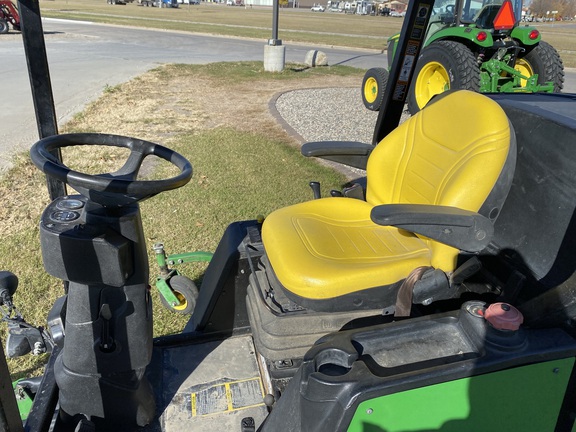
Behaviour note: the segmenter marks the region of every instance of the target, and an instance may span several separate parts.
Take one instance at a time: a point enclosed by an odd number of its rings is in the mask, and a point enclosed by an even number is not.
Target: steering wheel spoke
[[[139,151],[133,150],[130,153],[128,158],[122,167],[118,170],[110,174],[112,178],[131,180],[136,180],[140,169],[142,164],[144,160],[148,155],[147,153],[143,153]]]
[[[45,138],[35,143],[30,152],[33,163],[46,174],[64,182],[92,201],[107,207],[120,207],[149,198],[161,192],[184,186],[190,179],[192,175],[192,166],[186,158],[172,150],[154,143],[134,138],[105,134],[83,133],[58,135]],[[129,156],[121,168],[115,172],[95,175],[78,172],[71,169],[51,155],[51,151],[65,147],[91,145],[110,146],[130,149]],[[179,174],[169,179],[157,180],[136,180],[145,157],[154,155],[173,164],[180,170]]]

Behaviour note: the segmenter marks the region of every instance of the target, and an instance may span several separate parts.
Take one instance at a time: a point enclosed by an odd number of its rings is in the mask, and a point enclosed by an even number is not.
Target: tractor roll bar
[[[18,7],[20,16],[23,41],[27,63],[34,106],[36,115],[39,137],[41,139],[58,134],[58,128],[47,58],[44,36],[38,0],[18,0]],[[47,186],[51,200],[66,195],[65,183],[47,176]],[[56,150],[53,154],[58,160],[62,160],[60,150]]]
[[[380,109],[373,136],[373,145],[377,144],[394,129],[398,126],[403,110],[418,58],[424,42],[429,21],[435,0],[410,0],[405,16],[397,49],[391,67],[387,85],[385,90],[382,108]]]

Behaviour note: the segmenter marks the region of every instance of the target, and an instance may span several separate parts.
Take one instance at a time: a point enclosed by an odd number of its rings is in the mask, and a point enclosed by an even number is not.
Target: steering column
[[[93,134],[69,134],[49,137],[37,142],[31,149],[32,161],[46,174],[63,181],[81,194],[72,196],[60,197],[48,205],[41,218],[40,236],[44,267],[49,274],[69,282],[66,300],[63,348],[55,363],[55,377],[59,389],[60,419],[74,424],[85,418],[102,428],[117,428],[121,426],[143,426],[151,422],[156,412],[153,391],[144,372],[151,359],[153,329],[147,251],[138,202],[164,191],[183,186],[191,179],[192,167],[184,157],[169,149],[146,141],[113,135]],[[73,171],[51,155],[50,151],[64,147],[99,145],[128,148],[130,153],[123,167],[114,173],[92,175]],[[143,160],[150,155],[169,161],[181,171],[178,175],[167,180],[145,181],[136,179]]]

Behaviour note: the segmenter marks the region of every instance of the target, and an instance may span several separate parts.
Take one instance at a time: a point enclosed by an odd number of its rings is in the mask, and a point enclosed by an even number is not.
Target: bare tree
[[[563,5],[562,8],[562,17],[569,17],[573,18],[576,17],[576,2],[573,0],[562,0]]]
[[[552,0],[533,0],[530,7],[531,11],[534,16],[539,17],[545,16],[547,11],[551,9],[549,9],[549,4],[550,4]]]
[[[538,17],[545,17],[547,16],[552,18],[552,11],[558,11],[553,15],[556,17],[574,17],[576,13],[576,2],[573,0],[533,0],[530,7],[532,14]]]

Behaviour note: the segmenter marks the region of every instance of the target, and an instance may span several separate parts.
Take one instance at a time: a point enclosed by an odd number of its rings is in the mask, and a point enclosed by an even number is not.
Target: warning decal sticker
[[[191,409],[193,417],[210,415],[235,411],[252,407],[263,405],[264,392],[261,379],[258,377],[244,380],[228,382],[214,385],[198,391],[191,394]]]

